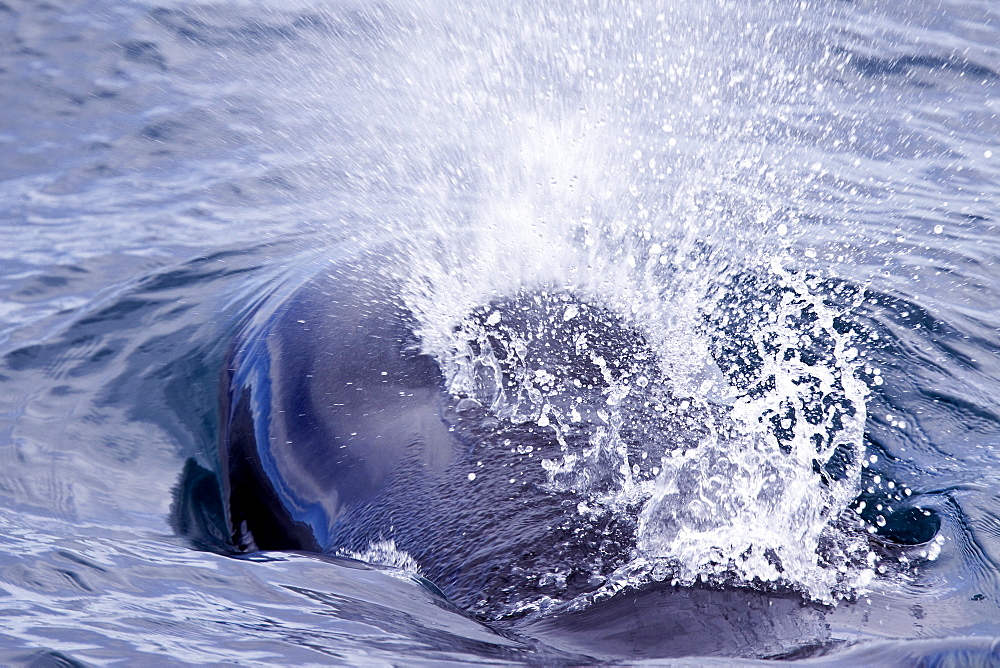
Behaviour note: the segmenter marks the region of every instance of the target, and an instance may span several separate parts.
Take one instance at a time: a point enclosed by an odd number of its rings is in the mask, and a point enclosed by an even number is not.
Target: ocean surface
[[[133,2],[0,0],[0,663],[35,665],[294,664],[388,665],[768,662],[774,660],[820,665],[998,665],[1000,660],[1000,5],[992,0],[691,0],[622,2]],[[191,471],[216,471],[221,374],[229,341],[254,308],[286,285],[384,247],[408,259],[403,280],[422,344],[447,372],[452,394],[474,396],[467,371],[480,363],[455,347],[456,323],[500,300],[557,286],[621,316],[654,346],[672,391],[713,425],[710,436],[676,423],[641,422],[650,405],[644,377],[606,397],[605,459],[570,451],[543,464],[553,488],[638,526],[635,548],[588,600],[559,596],[559,572],[526,572],[526,582],[554,582],[551,595],[487,614],[453,605],[398,554],[226,553],[184,530]],[[572,409],[573,388],[550,384],[496,407],[503,419],[560,425]],[[614,440],[629,428],[637,440],[679,454],[641,459]],[[630,394],[648,399],[632,413],[621,401]]]

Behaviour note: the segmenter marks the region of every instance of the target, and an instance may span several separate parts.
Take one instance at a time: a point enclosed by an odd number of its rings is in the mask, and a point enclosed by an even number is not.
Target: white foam
[[[419,565],[415,559],[406,552],[398,549],[393,539],[372,542],[365,550],[358,552],[346,550],[340,550],[337,555],[377,565],[387,566],[418,575],[422,575]]]
[[[796,149],[769,136],[784,104],[811,103],[826,93],[820,80],[804,44],[771,43],[787,17],[765,3],[748,14],[697,1],[645,6],[642,17],[581,7],[574,11],[551,11],[547,4],[513,3],[489,14],[432,9],[433,21],[422,21],[399,77],[420,82],[413,105],[427,127],[448,128],[439,143],[426,148],[444,164],[427,174],[422,192],[462,194],[423,212],[406,241],[413,258],[404,299],[417,318],[423,349],[438,359],[454,395],[474,398],[501,418],[552,427],[563,445],[560,457],[529,460],[547,470],[552,486],[577,493],[585,506],[641,504],[637,553],[618,583],[670,572],[681,583],[726,573],[747,583],[782,581],[824,601],[861,585],[866,576],[821,564],[819,545],[858,490],[866,389],[859,378],[850,336],[837,331],[821,285],[794,271],[790,252],[807,187],[790,157]],[[571,293],[584,303],[600,306],[642,332],[656,353],[664,381],[607,378],[599,407],[578,404],[582,391],[549,368],[527,369],[514,388],[503,389],[501,367],[486,345],[470,348],[468,314],[505,298],[544,290]],[[745,299],[742,309],[753,313],[748,334],[762,362],[756,380],[774,385],[761,393],[733,386],[715,364],[712,337],[726,336],[725,324],[705,324],[725,305]],[[622,427],[631,426],[638,406],[659,416],[663,431],[644,434],[660,455],[636,461],[621,437]],[[747,273],[765,275],[775,303],[757,302],[734,286]],[[564,425],[588,421],[597,425],[585,447],[571,448],[561,436]],[[823,483],[818,472],[839,451],[847,463],[842,475]],[[812,338],[831,342],[819,359],[807,361],[799,353]],[[571,323],[581,320],[575,304],[552,314],[553,320]],[[510,349],[524,367],[527,342],[513,337]],[[817,404],[825,407],[814,425],[804,417]],[[485,323],[504,326],[498,310]],[[584,351],[593,343],[583,338],[574,347]]]

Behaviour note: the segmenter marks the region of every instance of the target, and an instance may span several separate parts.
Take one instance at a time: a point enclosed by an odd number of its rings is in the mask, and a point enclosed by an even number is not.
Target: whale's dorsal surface
[[[233,341],[223,381],[220,456],[225,509],[234,545],[242,549],[296,549],[357,556],[388,544],[415,560],[421,571],[459,605],[489,615],[510,610],[514,602],[538,597],[569,598],[598,587],[602,576],[626,562],[634,541],[634,515],[593,510],[584,518],[572,493],[553,489],[541,461],[561,452],[553,429],[534,422],[500,419],[485,403],[448,394],[439,362],[422,352],[412,315],[400,300],[398,283],[380,274],[343,269],[318,274],[284,297],[258,310]],[[599,394],[608,377],[622,373],[627,357],[646,345],[641,336],[601,309],[580,303],[574,327],[593,331],[593,343],[604,355],[580,355],[568,322],[564,321],[553,336],[543,337],[541,325],[556,298],[560,315],[566,311],[565,295],[553,298],[519,297],[501,301],[469,319],[502,361],[505,334],[524,333],[525,357],[559,369],[564,381]],[[501,328],[489,318],[500,311],[505,319]],[[498,362],[499,378],[515,371]]]

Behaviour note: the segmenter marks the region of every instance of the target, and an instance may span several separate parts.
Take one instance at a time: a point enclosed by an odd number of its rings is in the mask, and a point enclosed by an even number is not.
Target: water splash
[[[601,593],[665,576],[684,583],[716,577],[739,583],[783,583],[825,602],[857,590],[870,577],[859,532],[837,531],[842,514],[858,492],[866,393],[848,331],[838,328],[821,284],[796,271],[787,250],[813,194],[806,195],[810,138],[796,126],[794,108],[822,108],[839,67],[836,57],[802,25],[806,7],[799,3],[643,2],[625,8],[600,1],[562,6],[513,3],[502,8],[438,6],[413,10],[390,41],[402,58],[377,78],[408,117],[397,124],[408,143],[373,136],[410,187],[409,222],[392,231],[411,257],[403,298],[416,318],[423,349],[437,358],[457,399],[479,403],[500,419],[553,430],[560,454],[531,462],[545,468],[552,489],[577,494],[580,512],[639,512],[636,545],[629,565],[608,579]],[[754,363],[741,366],[719,354],[717,341],[736,336]],[[745,275],[761,275],[761,292],[740,289]],[[732,310],[752,313],[738,324],[718,314]],[[555,357],[539,348],[543,341],[557,341]]]
[[[874,575],[868,568],[840,569],[849,560],[867,552],[867,541],[856,531],[833,537],[839,517],[859,491],[867,388],[859,378],[858,356],[850,335],[836,331],[834,316],[839,315],[811,290],[806,278],[784,270],[776,260],[771,267],[778,280],[774,305],[761,304],[749,337],[759,365],[741,378],[741,389],[724,421],[713,423],[711,432],[696,448],[664,460],[663,472],[640,520],[639,554],[653,558],[661,572],[666,564],[676,580],[689,584],[713,576],[736,576],[743,581],[790,582],[813,598],[827,602],[863,587]],[[832,541],[838,557],[829,554]]]
[[[738,295],[740,308],[755,308],[750,329],[742,331],[756,361],[722,372],[711,355],[691,346],[685,370],[677,374],[640,322],[587,302],[566,289],[531,291],[477,308],[439,339],[450,343],[436,351],[452,395],[482,407],[501,420],[551,429],[560,451],[532,463],[546,470],[552,492],[571,492],[579,498],[578,513],[632,512],[639,515],[635,546],[630,562],[613,575],[588,601],[657,578],[690,585],[699,580],[719,583],[792,586],[814,599],[827,602],[859,593],[873,576],[866,535],[846,520],[848,505],[860,492],[867,385],[859,378],[859,359],[850,332],[837,331],[837,312],[806,276],[784,270],[777,260],[772,266],[773,290],[762,297]],[[693,359],[701,365],[700,383],[691,383]],[[728,336],[729,331],[702,329],[701,337]],[[533,447],[526,445],[522,454],[531,457]]]
[[[363,551],[340,550],[337,555],[369,563],[391,567],[411,574],[422,575],[418,562],[406,552],[398,549],[393,539],[373,542]]]

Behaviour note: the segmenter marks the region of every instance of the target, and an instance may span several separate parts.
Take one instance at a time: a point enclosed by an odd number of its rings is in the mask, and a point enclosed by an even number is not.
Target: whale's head
[[[419,317],[403,297],[399,283],[376,271],[323,273],[255,309],[233,335],[220,389],[219,511],[207,519],[201,542],[226,551],[301,550],[406,568],[434,583],[452,602],[486,620],[514,620],[539,637],[574,637],[576,625],[587,630],[573,642],[612,646],[635,629],[622,627],[628,610],[652,610],[666,619],[705,608],[739,620],[738,611],[783,609],[791,618],[790,636],[823,632],[816,606],[801,608],[808,577],[831,589],[849,586],[848,576],[870,569],[870,554],[886,555],[935,539],[937,516],[905,507],[871,539],[854,506],[837,503],[851,482],[849,449],[830,446],[829,459],[799,458],[802,442],[787,428],[771,441],[760,436],[772,421],[748,428],[737,419],[751,401],[767,401],[767,395],[720,402],[677,382],[659,341],[624,312],[576,290],[544,286],[486,300],[458,315],[433,347],[426,345]],[[191,527],[209,505],[210,475],[191,470],[183,486],[191,495],[175,508],[176,521]],[[651,643],[649,657],[668,651],[650,637],[635,643]],[[674,357],[683,357],[685,341],[672,341]],[[709,640],[691,627],[692,643]],[[743,373],[763,362],[748,357]]]

